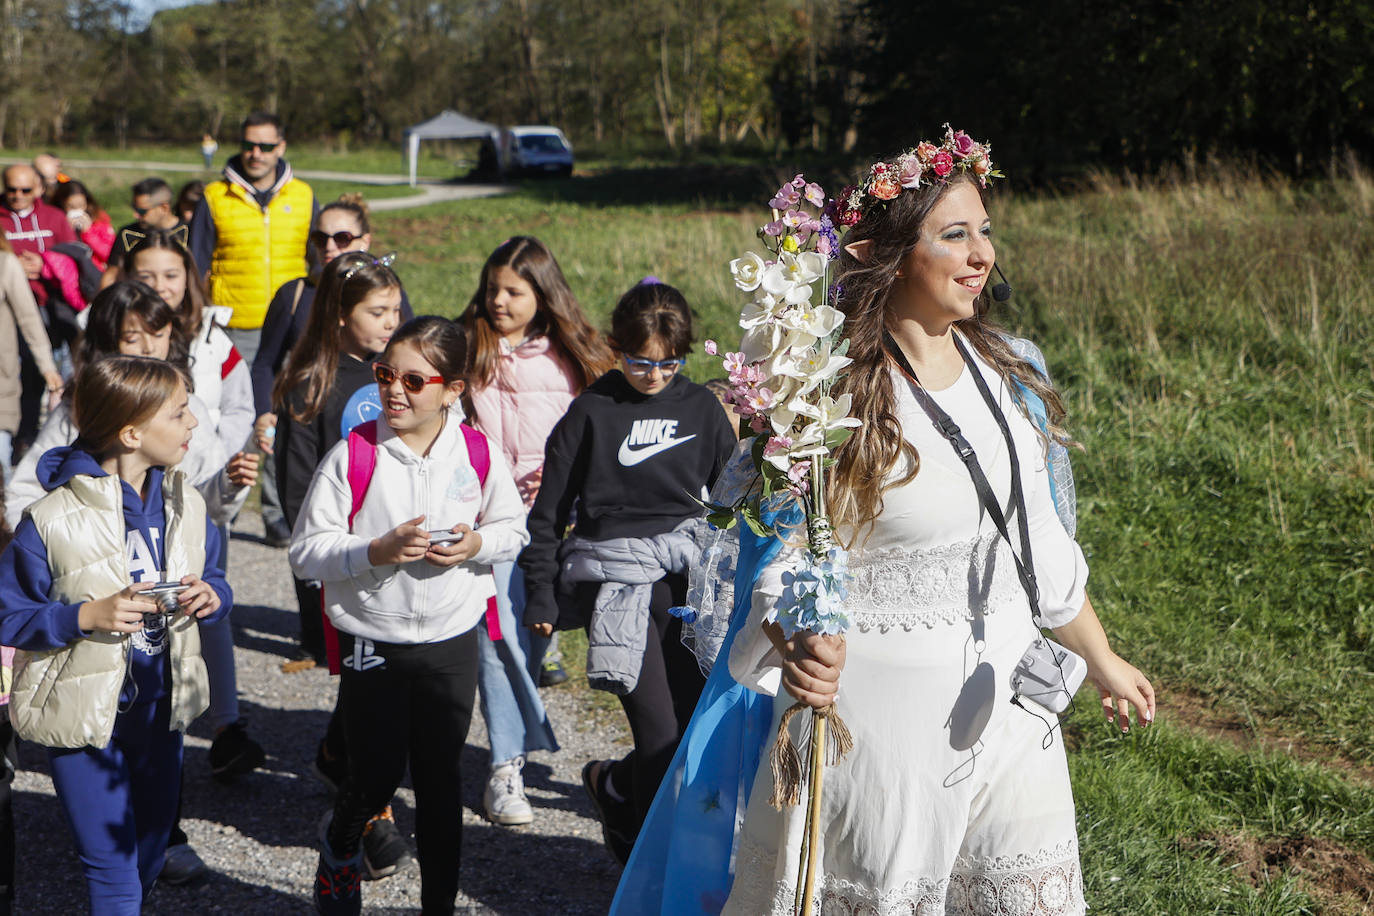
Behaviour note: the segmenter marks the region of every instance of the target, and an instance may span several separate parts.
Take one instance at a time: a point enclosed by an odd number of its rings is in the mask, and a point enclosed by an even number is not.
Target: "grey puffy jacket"
[[[689,531],[704,520],[690,519],[668,533],[645,538],[617,538],[595,541],[575,536],[563,546],[559,581],[565,588],[579,582],[601,582],[588,627],[588,648],[586,672],[591,687],[619,695],[628,694],[636,686],[642,665],[649,624],[652,585],[670,573],[685,573],[700,560],[700,549]]]

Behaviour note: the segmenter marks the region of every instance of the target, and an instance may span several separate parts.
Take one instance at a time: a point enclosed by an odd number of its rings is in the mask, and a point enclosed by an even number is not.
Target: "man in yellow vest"
[[[304,181],[294,178],[289,164],[282,158],[286,145],[280,119],[272,113],[254,112],[242,124],[241,153],[228,160],[221,180],[208,184],[191,220],[190,245],[200,270],[206,275],[211,303],[233,309],[227,329],[243,359],[251,364],[257,349],[263,319],[272,296],[283,283],[307,274],[307,239],[318,208],[312,190]]]
[[[308,274],[307,253],[308,237],[319,209],[311,188],[302,180],[294,178],[289,164],[282,157],[286,147],[281,121],[274,113],[256,112],[244,119],[241,132],[241,152],[228,161],[221,180],[207,185],[190,223],[190,247],[198,266],[206,277],[211,304],[233,308],[226,330],[243,360],[251,365],[258,350],[262,323],[273,294],[285,283]],[[283,548],[291,536],[277,501],[272,461],[265,464],[262,512],[268,544]]]

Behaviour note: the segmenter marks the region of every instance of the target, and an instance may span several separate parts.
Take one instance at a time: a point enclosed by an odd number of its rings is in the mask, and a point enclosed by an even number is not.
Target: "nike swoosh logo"
[[[618,461],[625,467],[634,466],[660,453],[696,438],[696,434],[673,439],[635,449],[630,447],[628,437],[622,441],[618,453]]]

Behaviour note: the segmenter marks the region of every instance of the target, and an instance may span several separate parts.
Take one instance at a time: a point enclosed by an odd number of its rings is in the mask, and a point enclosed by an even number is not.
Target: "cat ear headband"
[[[347,281],[354,273],[363,268],[369,266],[390,268],[397,258],[397,252],[393,251],[378,258],[361,259],[351,266],[342,274],[341,281]]]
[[[131,251],[140,242],[148,238],[150,234],[130,228],[124,228],[120,234],[120,239],[126,251]],[[184,248],[189,249],[189,225],[181,224],[168,231],[170,238]]]

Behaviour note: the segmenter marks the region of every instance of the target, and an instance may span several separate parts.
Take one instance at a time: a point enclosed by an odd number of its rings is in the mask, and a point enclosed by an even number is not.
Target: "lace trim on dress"
[[[1082,889],[1076,841],[1071,841],[1030,854],[982,859],[958,858],[952,876],[940,879],[920,878],[886,890],[869,888],[854,881],[829,875],[819,875],[814,916],[1083,916],[1086,910]],[[776,856],[752,843],[741,850],[737,873],[743,881],[771,874]],[[777,881],[766,911],[773,916],[792,916],[797,888],[791,881]],[[749,901],[767,894],[750,895],[737,881],[731,896],[732,903]],[[737,912],[764,912],[757,904]]]
[[[862,631],[877,630],[883,633],[896,627],[909,631],[920,625],[930,628],[963,622],[979,614],[989,614],[999,606],[1024,604],[1024,594],[1018,581],[1011,555],[999,534],[993,531],[965,541],[928,548],[909,549],[898,547],[868,552],[851,559],[852,580],[847,604],[852,624]]]
[[[1083,894],[1076,839],[1034,853],[993,857],[958,857],[950,883],[947,905],[948,916],[1082,916],[1086,908]]]

